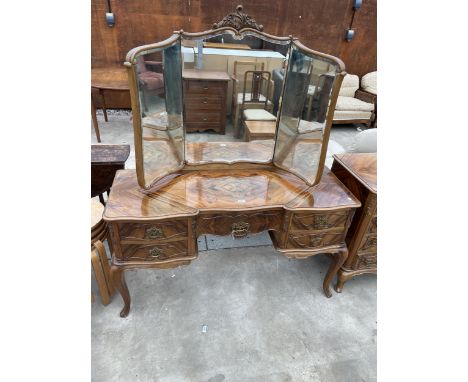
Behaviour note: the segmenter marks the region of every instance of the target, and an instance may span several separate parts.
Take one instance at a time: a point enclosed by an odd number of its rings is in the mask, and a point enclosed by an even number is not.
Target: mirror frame
[[[204,164],[191,164],[186,161],[186,137],[185,128],[183,131],[184,147],[182,164],[169,173],[150,181],[147,187],[145,180],[142,137],[141,114],[138,85],[135,69],[137,62],[137,56],[141,54],[147,54],[164,49],[183,39],[194,40],[201,38],[213,37],[225,33],[231,34],[236,39],[241,39],[245,36],[256,36],[263,40],[288,46],[288,57],[280,97],[283,97],[288,70],[291,58],[291,50],[293,45],[305,54],[319,57],[337,67],[335,82],[332,89],[328,111],[322,137],[322,143],[319,163],[315,180],[311,182],[299,173],[288,168],[278,165],[274,161],[274,155],[277,144],[277,136],[282,108],[282,102],[279,107],[276,124],[274,149],[270,162],[248,162],[266,165],[272,165],[295,175],[311,186],[318,184],[321,178],[325,161],[331,127],[337,99],[343,78],[346,74],[344,62],[337,57],[313,50],[302,44],[299,39],[292,36],[285,37],[277,36],[263,32],[263,26],[256,23],[254,19],[242,12],[243,8],[240,4],[234,13],[229,14],[218,23],[213,24],[213,29],[200,32],[194,32],[174,31],[170,37],[160,42],[139,46],[132,49],[127,53],[124,65],[127,69],[131,101],[133,120],[135,155],[137,178],[139,186],[145,190],[149,190],[169,176],[186,167],[192,166],[198,168],[216,163],[226,163],[214,161]],[[233,163],[240,163],[243,161],[237,161]]]

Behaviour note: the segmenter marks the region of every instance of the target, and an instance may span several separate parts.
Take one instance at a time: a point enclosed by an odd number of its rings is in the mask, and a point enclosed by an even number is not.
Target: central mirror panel
[[[185,161],[190,164],[249,162],[258,163],[267,163],[272,161],[275,143],[277,121],[283,84],[284,68],[289,55],[290,39],[276,40],[250,32],[238,35],[225,31],[221,33],[196,36],[184,33],[182,37],[182,75],[184,104],[183,117],[185,133]]]

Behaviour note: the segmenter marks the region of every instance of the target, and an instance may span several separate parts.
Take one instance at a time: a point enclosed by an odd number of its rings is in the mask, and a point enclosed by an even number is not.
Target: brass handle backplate
[[[246,236],[249,232],[250,224],[247,222],[238,222],[232,224],[232,236],[235,238],[241,238]]]
[[[149,256],[153,258],[161,259],[161,260],[165,258],[163,250],[159,249],[161,248],[154,247],[149,250]]]
[[[327,229],[332,227],[332,224],[329,224],[328,221],[328,216],[326,215],[315,215],[314,219],[314,223],[313,228],[318,230]]]
[[[310,246],[313,247],[317,247],[321,245],[322,241],[322,237],[320,236],[312,238],[311,238],[310,242]]]
[[[152,239],[156,239],[163,238],[163,232],[161,228],[155,227],[151,227],[146,230],[146,234],[147,238]]]

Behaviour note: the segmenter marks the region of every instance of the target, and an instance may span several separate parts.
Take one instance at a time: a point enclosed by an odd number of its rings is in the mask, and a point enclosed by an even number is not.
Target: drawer
[[[187,220],[177,220],[173,221],[169,221],[160,223],[119,223],[119,233],[122,241],[141,241],[156,240],[181,239],[187,236],[188,224]]]
[[[344,233],[334,233],[312,234],[305,234],[293,233],[289,235],[288,242],[288,248],[309,249],[315,249],[317,248],[344,244]]]
[[[186,118],[185,122],[188,123],[209,123],[220,124],[221,122],[221,117],[222,117],[220,112],[205,111],[189,110],[185,110],[185,118]]]
[[[312,230],[344,229],[347,221],[348,213],[346,212],[340,212],[336,213],[295,213],[292,218],[291,227],[291,231]]]
[[[225,102],[224,97],[208,95],[190,95],[184,98],[184,105],[186,110],[215,110],[219,112],[224,106]]]
[[[373,253],[369,253],[371,254],[358,254],[358,259],[356,265],[356,269],[362,270],[363,269],[375,269],[377,266],[377,254]]]
[[[131,244],[121,245],[122,249],[123,261],[143,261],[154,262],[176,258],[182,258],[188,256],[187,240],[173,242],[153,244]]]
[[[207,94],[218,94],[225,93],[226,89],[226,82],[212,81],[203,81],[185,80],[185,93],[188,94],[194,93]]]
[[[361,245],[358,250],[360,251],[371,252],[371,251],[376,252],[377,250],[377,237],[375,234],[371,234],[364,237]]]
[[[226,235],[231,235],[235,238],[243,237],[251,233],[257,233],[268,230],[280,230],[282,221],[282,211],[276,212],[262,212],[221,214],[219,215],[215,214],[199,215],[197,222],[197,235],[203,234]]]

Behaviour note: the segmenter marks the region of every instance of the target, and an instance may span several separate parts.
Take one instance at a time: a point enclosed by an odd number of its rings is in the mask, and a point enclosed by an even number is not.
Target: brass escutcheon
[[[246,222],[238,222],[232,224],[232,236],[235,238],[240,238],[245,236],[248,234],[250,226],[250,224]]]
[[[161,249],[154,247],[156,248],[151,248],[149,251],[149,256],[153,258],[161,258],[159,257],[163,256],[163,251]]]
[[[311,238],[310,243],[310,244],[312,247],[316,247],[320,245],[322,241],[322,237],[321,236],[317,236],[319,237]]]
[[[147,238],[154,239],[158,239],[163,237],[163,232],[161,228],[155,227],[151,227],[146,230],[146,234]]]

